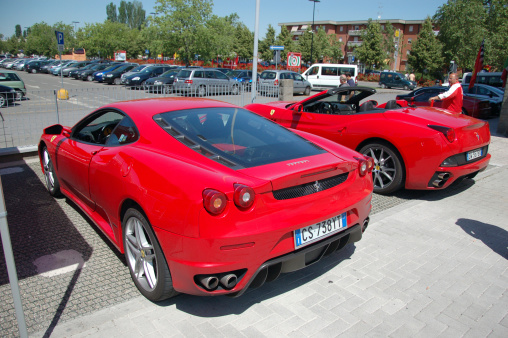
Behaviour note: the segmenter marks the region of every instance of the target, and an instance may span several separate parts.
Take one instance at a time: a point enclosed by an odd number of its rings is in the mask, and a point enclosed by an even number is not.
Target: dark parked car
[[[155,65],[145,68],[141,72],[133,74],[127,77],[125,77],[122,83],[129,87],[134,88],[140,88],[144,86],[146,81],[150,78],[159,76],[166,71],[178,68],[178,66]]]
[[[110,84],[120,85],[121,83],[121,75],[133,69],[139,65],[137,64],[134,63],[130,64],[126,64],[121,66],[114,70],[109,72],[103,76],[103,82]]]
[[[179,69],[174,69],[165,72],[158,77],[149,78],[145,83],[146,90],[157,93],[168,94],[172,92],[172,89],[175,78],[179,71]]]
[[[94,79],[96,81],[100,83],[102,83],[103,82],[105,77],[108,73],[113,71],[123,66],[125,64],[123,63],[113,63],[103,70],[93,73]]]
[[[481,84],[476,84],[469,90],[469,84],[463,84],[462,86],[464,95],[474,97],[483,100],[489,101],[492,111],[493,115],[499,115],[501,110],[502,103],[504,94],[503,90],[499,88],[487,85]]]
[[[17,94],[16,90],[13,88],[6,86],[0,85],[0,107],[8,106],[11,102],[16,100]]]
[[[415,106],[430,106],[429,98],[440,94],[448,90],[450,87],[442,86],[436,86],[432,87],[424,87],[416,90],[404,95],[397,95],[395,100],[405,100]],[[464,95],[463,98],[463,103],[462,112],[463,114],[478,118],[486,118],[491,117],[492,112],[488,101]],[[435,107],[441,107],[443,101],[437,101],[432,105]]]
[[[80,74],[80,78],[84,81],[93,81],[94,79],[93,73],[106,69],[111,65],[107,63],[101,63],[89,69],[81,71]]]
[[[226,75],[231,78],[239,82],[245,90],[250,90],[252,85],[252,71],[250,70],[230,70]],[[260,78],[258,73],[256,81]]]
[[[74,63],[70,65],[63,68],[62,71],[62,75],[66,77],[70,76],[69,74],[70,72],[75,70],[80,69],[90,64],[90,61],[84,61],[82,62]]]
[[[381,88],[401,88],[405,90],[413,90],[417,87],[417,83],[413,81],[406,80],[403,74],[393,72],[381,72],[380,75],[379,84]]]
[[[36,73],[41,72],[41,68],[48,64],[52,62],[53,61],[41,60],[36,60],[29,62],[25,67],[25,71],[35,74]]]

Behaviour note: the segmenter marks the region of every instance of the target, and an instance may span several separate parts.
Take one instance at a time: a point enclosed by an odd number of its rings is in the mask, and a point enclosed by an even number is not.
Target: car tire
[[[92,82],[94,79],[92,75],[88,75],[87,77],[87,81]]]
[[[42,150],[42,157],[43,171],[45,178],[47,189],[51,196],[61,196],[59,181],[56,174],[49,152],[45,145]]]
[[[199,97],[207,96],[206,95],[206,87],[204,85],[200,85],[198,89],[198,93],[197,93]]]
[[[164,85],[163,88],[163,94],[172,94],[172,86],[168,85]]]
[[[126,212],[123,218],[122,227],[122,233],[126,261],[133,281],[141,294],[151,301],[156,302],[175,296],[178,293],[174,290],[170,272],[166,260],[153,231],[145,215],[135,208],[130,208]]]
[[[7,106],[8,101],[6,95],[7,94],[0,94],[0,107],[2,107]]]
[[[388,194],[396,191],[403,187],[405,174],[402,158],[396,148],[387,143],[379,141],[367,144],[360,149],[359,152],[374,159],[374,168],[372,173],[374,186],[374,192],[380,194]]]
[[[115,85],[120,85],[121,83],[121,79],[119,78],[115,78],[113,82],[114,82]]]
[[[32,69],[31,72],[32,74],[36,74],[37,72],[37,70],[36,69]]]
[[[404,90],[409,91],[409,88],[406,84],[404,87]]]
[[[381,84],[381,87],[382,89],[386,89],[386,85],[385,84]]]
[[[306,96],[310,95],[311,89],[310,87],[306,87],[304,93],[302,93]]]

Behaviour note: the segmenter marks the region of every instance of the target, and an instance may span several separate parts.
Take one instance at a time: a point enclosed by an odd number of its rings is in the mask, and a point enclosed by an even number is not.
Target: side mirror
[[[65,137],[69,138],[71,134],[72,130],[71,129],[67,127],[63,127],[62,134]]]
[[[293,107],[293,113],[300,114],[303,112],[303,105],[299,104],[298,104],[294,106]]]

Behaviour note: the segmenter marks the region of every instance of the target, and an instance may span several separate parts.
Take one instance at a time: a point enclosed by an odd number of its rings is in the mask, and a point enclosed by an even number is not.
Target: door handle
[[[91,151],[91,155],[95,155],[100,151]]]
[[[341,133],[344,132],[346,128],[347,127],[342,127],[342,128],[338,130],[339,134],[343,134]]]

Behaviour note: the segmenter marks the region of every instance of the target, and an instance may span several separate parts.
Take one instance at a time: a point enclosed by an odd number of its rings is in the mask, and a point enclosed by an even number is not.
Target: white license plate
[[[477,158],[482,156],[482,150],[481,148],[476,150],[470,151],[467,154],[467,161],[469,161]]]
[[[347,229],[347,220],[346,213],[344,213],[339,215],[323,221],[294,231],[294,237],[295,249],[298,249],[302,247],[341,231]]]

